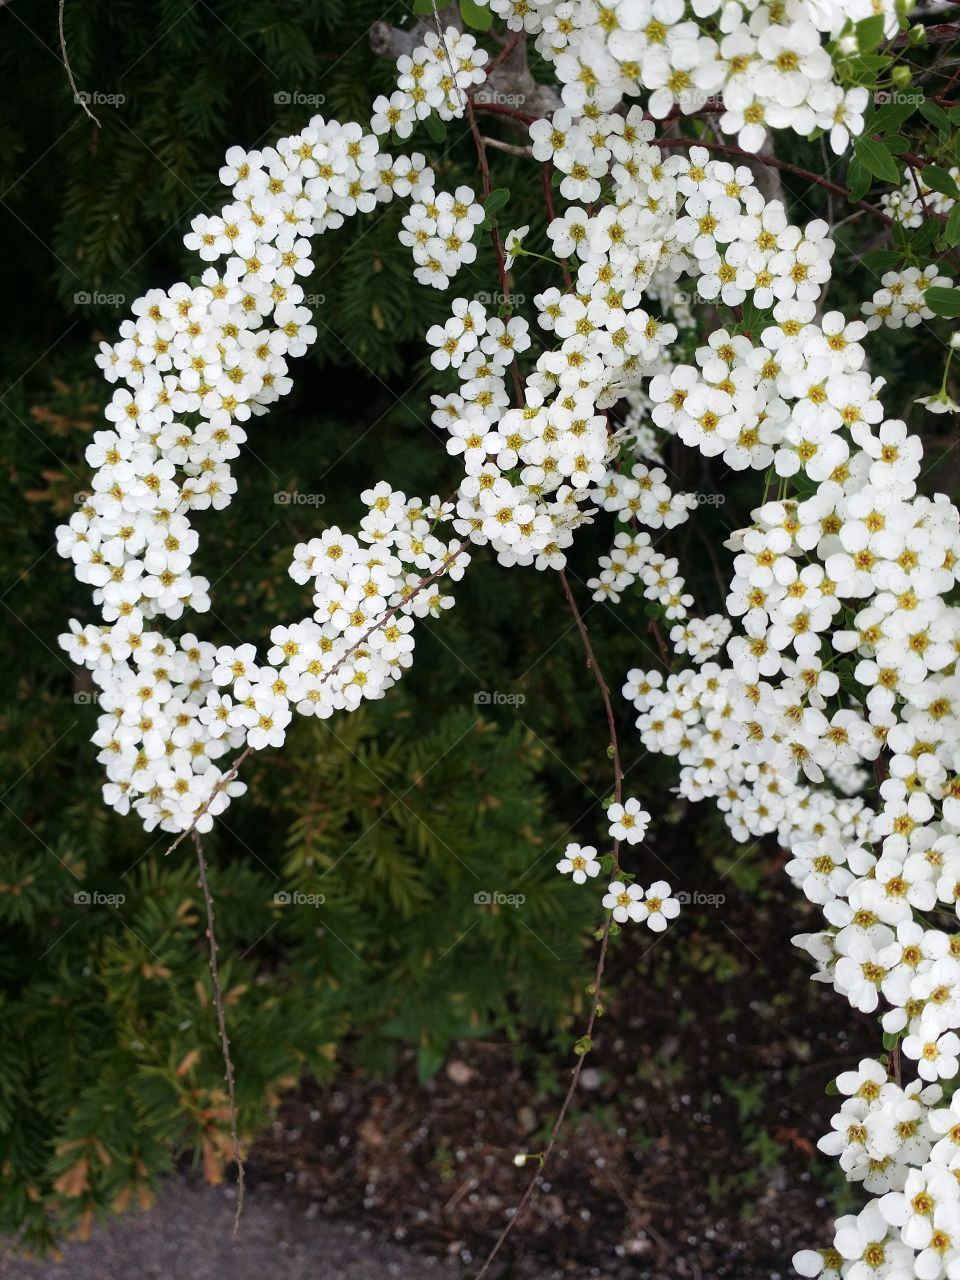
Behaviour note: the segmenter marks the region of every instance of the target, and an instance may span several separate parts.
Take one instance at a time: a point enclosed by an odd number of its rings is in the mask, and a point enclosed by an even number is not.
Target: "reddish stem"
[[[576,623],[587,659],[587,664],[593,674],[600,691],[606,717],[610,741],[611,754],[614,765],[614,797],[616,804],[621,802],[623,777],[615,718],[609,688],[594,654],[587,628],[569,584],[565,570],[560,570],[560,579],[568,605]]]
[[[482,193],[485,203],[491,192],[491,185],[489,165],[485,144],[477,122],[473,102],[467,97],[465,104],[465,111],[476,147],[480,169]],[[506,269],[505,257],[497,226],[492,226],[491,237],[495,251],[502,294],[504,299],[508,301],[510,292]],[[524,401],[523,388],[515,357],[511,362],[511,368],[517,407],[522,406]]]
[[[542,183],[544,192],[546,208],[549,220],[552,223],[556,217],[552,191],[551,167],[549,163],[544,163],[541,169]],[[563,262],[561,268],[564,281],[568,290],[573,290],[573,281],[567,263]]]

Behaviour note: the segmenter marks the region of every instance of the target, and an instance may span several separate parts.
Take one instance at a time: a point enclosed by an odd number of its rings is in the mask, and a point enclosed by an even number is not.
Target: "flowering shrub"
[[[299,133],[261,150],[230,149],[220,176],[233,195],[217,216],[197,216],[184,243],[207,264],[199,279],[146,293],[97,362],[116,389],[87,457],[95,473],[88,501],[61,530],[59,542],[103,617],[99,625],[72,624],[61,644],[100,689],[97,735],[108,805],[180,840],[207,832],[244,785],[239,772],[252,751],[281,746],[294,713],[324,719],[386,695],[413,661],[418,619],[440,618],[479,547],[507,568],[558,573],[607,715],[613,773],[606,848],[570,843],[557,866],[603,911],[600,956],[578,1062],[590,1050],[609,938],[623,924],[663,933],[682,908],[668,881],[635,871],[650,819],[642,797],[625,796],[612,698],[565,571],[577,530],[608,513],[622,526],[588,584],[594,600],[620,604],[630,591],[646,600],[665,670],[630,669],[624,687],[645,750],[677,758],[682,796],[715,801],[738,841],[774,834],[790,855],[786,873],[823,915],[823,929],[794,939],[853,1008],[881,1012],[885,1055],[838,1076],[839,1113],[820,1147],[873,1197],[859,1216],[839,1219],[833,1249],[796,1255],[801,1276],[960,1275],[960,1115],[946,1094],[960,1054],[960,943],[940,925],[960,911],[960,785],[956,752],[960,627],[951,595],[960,576],[960,514],[945,495],[922,496],[923,444],[883,408],[884,379],[869,370],[869,331],[959,314],[949,273],[932,255],[960,242],[955,172],[911,154],[894,131],[921,105],[920,95],[869,109],[871,88],[894,96],[911,75],[878,47],[923,43],[898,6],[655,4],[490,0],[509,31],[496,58],[456,25],[438,26],[397,60],[396,91],[374,100],[368,126],[314,116]],[[230,468],[256,421],[291,388],[290,362],[318,339],[301,282],[311,271],[311,240],[396,199],[410,202],[399,234],[420,285],[447,290],[488,231],[496,249],[500,310],[461,295],[425,334],[437,378],[431,416],[462,471],[455,493],[412,498],[381,478],[364,490],[356,534],[334,526],[294,548],[289,576],[311,591],[312,614],[273,629],[263,658],[253,642],[219,647],[188,630],[175,640],[160,628],[211,608],[210,584],[190,568],[199,543],[191,513],[228,505],[237,487]],[[902,236],[862,320],[823,307],[836,252],[825,220],[792,223],[782,199],[760,188],[758,162],[778,168],[769,131],[826,132],[834,153],[854,150],[843,195]],[[750,527],[732,531],[725,611],[698,618],[677,558],[658,549],[659,539],[695,514],[701,497],[670,488],[662,452],[670,436],[734,473],[763,472]],[[510,193],[494,187],[477,114],[485,104],[529,132],[520,154],[543,165],[547,242],[497,224]],[[559,98],[548,119],[480,99],[479,89],[527,35],[554,72]],[[381,151],[381,139],[465,119],[478,149],[478,185],[446,191],[424,155]],[[521,315],[507,273],[523,256],[546,257],[557,278]],[[940,392],[923,399],[929,409],[950,410],[948,358]],[[879,207],[863,202],[872,178],[894,184]],[[923,116],[945,137],[952,119],[933,102]],[[491,14],[472,0],[462,14],[486,31]],[[697,117],[700,134],[677,132],[684,116]]]

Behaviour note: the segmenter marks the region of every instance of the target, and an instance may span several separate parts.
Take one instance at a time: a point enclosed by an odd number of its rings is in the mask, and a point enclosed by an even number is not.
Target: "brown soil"
[[[599,1026],[575,1105],[540,1189],[491,1273],[495,1277],[577,1274],[640,1280],[763,1280],[790,1276],[793,1251],[822,1243],[843,1181],[814,1149],[833,1109],[824,1085],[844,1066],[875,1050],[872,1027],[830,990],[809,982],[809,968],[783,941],[815,921],[771,865],[774,891],[737,894],[727,882],[725,904],[687,917],[650,951],[651,937],[625,933],[612,947],[608,971],[618,987]],[[515,1152],[541,1150],[558,1108],[570,1057],[527,1046],[519,1057],[507,1042],[471,1041],[456,1046],[436,1079],[418,1082],[412,1053],[389,1082],[372,1082],[358,1072],[323,1090],[311,1084],[285,1102],[274,1128],[256,1144],[250,1165],[255,1178],[284,1181],[326,1213],[377,1226],[388,1238],[463,1262],[474,1272],[516,1205],[531,1170],[514,1167]],[[553,1064],[552,1093],[545,1097],[543,1070]]]

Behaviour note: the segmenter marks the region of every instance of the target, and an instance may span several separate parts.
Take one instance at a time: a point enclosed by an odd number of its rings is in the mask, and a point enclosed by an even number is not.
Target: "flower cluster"
[[[939,215],[947,216],[956,204],[955,198],[926,186],[921,170],[917,171],[912,169],[910,175],[898,191],[885,193],[881,199],[882,206],[889,216],[908,228],[918,228],[926,218]],[[950,177],[956,182],[960,177],[960,168],[952,165],[948,171]]]
[[[448,121],[463,115],[463,97],[469,89],[482,83],[485,78],[484,66],[488,59],[487,53],[478,47],[473,36],[450,26],[442,36],[432,30],[425,33],[424,44],[397,59],[398,88],[390,97],[380,96],[374,100],[371,130],[378,136],[393,132],[401,139],[409,137],[416,123],[434,112],[441,120]]]
[[[668,926],[668,922],[679,914],[680,906],[679,901],[671,897],[669,885],[664,881],[656,881],[645,891],[635,883],[627,883],[618,880],[610,883],[608,892],[602,900],[603,906],[611,911],[613,919],[620,924],[629,921],[644,923],[655,932],[663,932]]]
[[[930,287],[953,288],[952,278],[941,275],[938,264],[932,263],[923,268],[910,267],[900,271],[888,271],[881,276],[881,288],[873,293],[872,300],[862,303],[861,310],[866,319],[867,329],[872,330],[884,326],[894,329],[902,327],[915,328],[920,322],[933,319],[934,313],[925,302],[924,294]]]
[[[772,834],[793,854],[786,871],[823,916],[820,930],[794,939],[815,960],[818,980],[829,983],[858,1010],[883,1010],[882,1027],[919,1078],[902,1086],[881,1061],[868,1061],[836,1082],[845,1099],[821,1148],[838,1157],[848,1176],[877,1196],[859,1218],[839,1220],[834,1251],[798,1254],[800,1274],[859,1277],[858,1265],[889,1249],[887,1276],[942,1276],[960,1272],[960,1191],[953,1171],[960,1153],[952,1138],[957,1116],[940,1106],[940,1083],[957,1077],[960,1041],[960,942],[928,919],[932,912],[960,914],[960,784],[956,746],[960,721],[960,611],[949,601],[960,577],[960,513],[942,494],[932,499],[917,493],[923,447],[902,422],[885,418],[879,396],[884,382],[866,372],[865,325],[832,313],[815,317],[826,245],[811,259],[816,274],[803,295],[777,300],[759,340],[719,329],[688,363],[655,375],[649,386],[652,422],[708,456],[780,477],[778,493],[754,509],[750,526],[733,532],[726,545],[734,554],[725,617],[674,626],[669,642],[698,665],[671,672],[632,670],[623,692],[638,710],[637,726],[645,749],[678,758],[680,793],[691,800],[714,799],[738,840]],[[884,287],[908,308],[936,276],[933,271],[885,278]],[[868,767],[882,778],[875,809],[859,798]],[[605,902],[630,919],[630,901]]]
[[[606,6],[598,0],[482,0],[513,29],[537,34],[536,48],[554,67],[565,107],[589,129],[593,114],[612,110],[624,97],[646,94],[649,112],[659,120],[676,111],[687,114],[713,106],[723,132],[737,135],[740,147],[753,152],[762,146],[768,129],[790,128],[807,137],[816,127],[825,131],[836,154],[846,150],[850,136],[861,133],[869,92],[859,87],[845,90],[837,83],[833,62],[822,39],[838,40],[838,56],[857,54],[857,38],[849,32],[851,23],[882,13],[887,37],[897,32],[896,6],[889,0],[876,4],[861,0],[847,6],[835,0],[814,4],[804,0],[790,0],[785,4],[754,0],[724,6],[719,0],[704,0],[689,6],[677,0],[623,0]],[[574,148],[569,152],[571,174],[590,170],[586,152]]]
[[[476,202],[474,192],[468,187],[457,188],[454,193],[436,193],[431,187],[419,190],[408,214],[404,218],[399,240],[410,248],[416,265],[414,275],[419,283],[445,289],[462,265],[471,263],[477,258],[473,237],[484,216],[482,206]]]
[[[436,496],[427,504],[379,484],[362,495],[368,509],[356,538],[334,527],[296,549],[290,575],[314,588],[313,616],[273,630],[265,663],[251,645],[219,647],[190,634],[174,642],[149,624],[210,609],[209,583],[190,568],[198,543],[192,512],[228,505],[236,488],[231,466],[247,439],[247,426],[290,389],[289,359],[303,354],[318,336],[301,285],[312,269],[310,239],[399,196],[436,213],[432,230],[446,236],[437,270],[469,259],[469,240],[478,219],[471,192],[435,193],[434,176],[421,157],[381,153],[376,133],[316,116],[302,132],[260,152],[231,147],[220,175],[233,197],[217,216],[196,216],[184,244],[209,264],[198,283],[151,291],[135,303],[116,344],[102,344],[98,364],[116,389],[86,455],[95,475],[83,505],[57,534],[60,553],[72,559],[78,579],[90,586],[102,623],[72,627],[60,640],[74,660],[89,666],[99,691],[100,718],[94,740],[108,776],[104,798],[122,813],[134,808],[148,829],[205,829],[243,785],[218,763],[227,752],[281,745],[294,709],[321,717],[382,695],[411,662],[413,620],[449,606],[434,579],[458,577],[469,558],[460,541],[439,537],[454,511]],[[410,89],[419,115],[430,109],[462,112],[462,105],[443,106],[445,53],[436,37],[398,68],[427,95]],[[451,27],[445,36],[457,59],[459,88],[482,79],[485,54]]]

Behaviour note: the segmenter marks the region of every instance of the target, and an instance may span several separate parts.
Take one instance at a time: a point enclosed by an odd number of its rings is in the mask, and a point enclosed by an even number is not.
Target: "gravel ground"
[[[235,1200],[229,1189],[207,1187],[194,1181],[174,1179],[168,1182],[151,1212],[128,1214],[95,1231],[90,1241],[65,1244],[62,1259],[31,1262],[16,1258],[0,1259],[0,1280],[180,1280],[447,1280],[462,1280],[465,1274],[457,1264],[425,1257],[377,1239],[374,1232],[323,1219],[268,1186],[247,1192],[239,1234],[232,1235]]]

